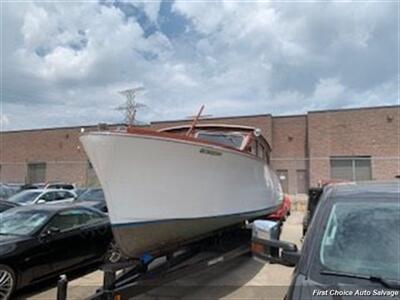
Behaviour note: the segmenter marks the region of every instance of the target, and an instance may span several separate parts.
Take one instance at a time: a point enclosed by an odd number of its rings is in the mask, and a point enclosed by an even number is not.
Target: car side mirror
[[[47,229],[40,235],[41,239],[47,239],[59,233],[60,233],[60,229],[56,227],[51,227]]]
[[[298,249],[296,244],[289,242],[271,239],[261,239],[253,237],[252,242],[252,248],[257,250],[255,254],[253,250],[253,252],[256,256],[262,259],[272,262],[287,266],[295,266],[298,262],[301,256],[301,253]]]
[[[37,204],[42,204],[46,203],[46,200],[42,199],[39,199],[37,202]]]

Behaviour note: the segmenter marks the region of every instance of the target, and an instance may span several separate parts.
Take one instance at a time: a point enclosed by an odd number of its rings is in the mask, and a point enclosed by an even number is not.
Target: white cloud
[[[316,101],[320,102],[336,100],[343,96],[344,90],[345,92],[345,87],[340,83],[338,78],[327,78],[325,79],[320,79],[316,86],[313,97]]]
[[[206,113],[217,115],[260,113],[300,113],[308,110],[363,105],[393,104],[397,102],[396,76],[397,42],[397,16],[393,4],[316,2],[311,3],[239,2],[226,1],[204,2],[177,1],[172,4],[172,12],[166,13],[159,2],[129,2],[143,12],[154,27],[151,32],[135,14],[130,14],[112,2],[102,4],[93,2],[71,3],[4,3],[3,28],[8,28],[3,37],[4,69],[4,111],[12,122],[7,125],[13,128],[121,121],[123,116],[113,109],[124,101],[117,91],[142,84],[147,91],[138,98],[150,107],[138,114],[142,120],[177,118],[193,114],[201,104],[206,104]],[[166,30],[165,20],[170,22]]]
[[[0,126],[2,130],[6,130],[8,126],[10,123],[8,116],[5,114],[0,114]]]

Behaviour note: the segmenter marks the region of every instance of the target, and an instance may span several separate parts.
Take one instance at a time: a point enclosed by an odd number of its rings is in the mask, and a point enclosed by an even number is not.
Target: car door
[[[52,203],[66,203],[74,201],[75,197],[76,196],[69,191],[65,190],[54,191],[55,195],[54,202]]]
[[[35,199],[35,203],[40,203],[38,202],[42,200],[46,203],[52,203],[55,199],[56,195],[55,192],[51,191],[47,191],[49,192],[44,192],[36,201]]]
[[[96,247],[97,243],[94,242],[98,239],[98,234],[93,233],[97,222],[93,222],[86,209],[76,208],[72,208],[58,213],[49,223],[44,230],[44,232],[49,232],[47,247],[52,250],[49,255],[49,259],[51,262],[53,271],[57,273],[75,266],[81,266],[81,263],[88,261],[94,258],[97,252]],[[103,219],[98,221],[104,221],[104,217]]]
[[[89,252],[87,258],[95,260],[101,258],[107,250],[112,239],[112,233],[111,228],[108,217],[102,213],[95,210],[85,209],[85,218],[87,222],[82,228],[82,233],[90,245],[86,250]]]

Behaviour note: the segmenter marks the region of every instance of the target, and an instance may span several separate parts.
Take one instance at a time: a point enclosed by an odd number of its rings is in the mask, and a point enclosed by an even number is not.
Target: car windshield
[[[236,148],[240,148],[241,144],[242,146],[243,136],[241,135],[235,134],[217,133],[213,133],[200,132],[197,136],[199,139],[228,146]]]
[[[320,251],[320,261],[329,270],[340,272],[379,277],[394,280],[400,280],[400,206],[398,203],[380,202],[373,203],[360,201],[358,202],[339,202],[333,205],[323,236]]]
[[[0,213],[0,234],[17,235],[30,235],[45,223],[49,215],[44,212],[26,211],[15,211],[15,209],[11,209]]]
[[[28,204],[32,202],[42,193],[41,191],[33,190],[26,190],[28,191],[23,191],[9,198],[8,201],[9,201],[21,204]]]
[[[104,194],[102,189],[89,189],[80,195],[77,199],[77,200],[82,201],[105,201],[105,199]]]

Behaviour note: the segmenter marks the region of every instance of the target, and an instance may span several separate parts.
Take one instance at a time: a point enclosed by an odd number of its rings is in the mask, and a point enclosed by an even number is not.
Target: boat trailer
[[[98,289],[96,293],[86,300],[119,300],[130,299],[157,287],[178,279],[215,266],[243,255],[251,253],[251,229],[245,227],[237,228],[227,230],[193,243],[187,245],[174,251],[155,257],[149,255],[145,255],[139,260],[106,264],[101,267],[104,274],[102,287]],[[58,283],[57,292],[57,300],[67,300],[67,293],[68,281],[62,276]]]

